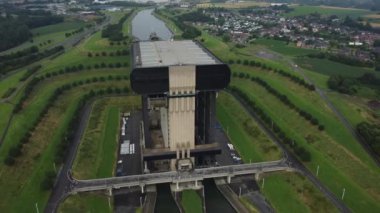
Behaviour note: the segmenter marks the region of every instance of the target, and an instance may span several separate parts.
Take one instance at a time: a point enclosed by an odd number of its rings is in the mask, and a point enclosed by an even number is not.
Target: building
[[[167,165],[167,169],[174,170],[184,170],[193,168],[194,164],[200,164],[206,156],[220,153],[220,148],[214,138],[216,102],[217,91],[227,87],[230,81],[230,69],[197,42],[191,41],[146,41],[133,44],[133,70],[131,74],[131,86],[134,91],[142,95],[142,106],[143,122],[142,126],[143,138],[143,159],[146,165],[151,165],[159,170],[165,170],[163,165]],[[158,160],[162,165],[157,165]]]

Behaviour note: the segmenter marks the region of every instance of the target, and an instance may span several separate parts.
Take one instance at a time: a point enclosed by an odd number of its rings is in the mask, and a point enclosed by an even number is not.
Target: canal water
[[[154,9],[147,9],[139,12],[135,16],[132,21],[132,33],[134,37],[142,41],[149,40],[150,38],[151,33],[155,32],[160,39],[163,40],[169,40],[171,39],[173,35],[171,31],[166,27],[165,23],[157,18],[152,14]]]
[[[169,184],[158,184],[157,187],[157,196],[155,208],[155,213],[179,213],[179,210],[171,193],[170,186]]]
[[[235,213],[237,212],[234,209],[222,194],[220,193],[212,179],[207,179],[203,181],[205,197],[206,211],[206,212]]]

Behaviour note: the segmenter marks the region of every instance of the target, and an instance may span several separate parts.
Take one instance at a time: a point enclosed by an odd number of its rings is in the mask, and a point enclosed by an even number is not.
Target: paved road
[[[123,176],[128,175],[142,174],[141,150],[140,145],[140,128],[139,128],[142,117],[141,112],[131,112],[131,113],[126,123],[125,128],[126,128],[124,137],[122,134],[120,129],[119,136],[120,140],[119,148],[121,148],[121,144],[126,140],[129,140],[130,144],[134,144],[135,150],[133,154],[120,155],[120,150],[118,153],[117,161],[121,160],[123,162],[116,165],[115,172],[118,177],[118,173]],[[131,189],[129,188],[125,188],[113,190],[112,193],[114,197],[114,210],[116,213],[120,212],[127,213],[129,212],[132,213],[136,212],[136,209],[140,204],[141,191],[139,187],[134,187],[138,190],[130,190],[126,191],[125,189]],[[123,124],[122,119],[120,119],[121,127]]]
[[[286,152],[286,157],[287,161],[291,167],[296,168],[300,173],[306,177],[332,202],[336,207],[336,208],[342,212],[351,212],[351,210],[338,198],[313,175],[293,154],[287,150],[286,146],[278,140],[276,136],[261,120],[248,106],[246,102],[241,98],[235,94],[231,93],[243,106],[257,122],[261,129],[263,129],[270,138],[273,141],[282,149],[285,154]]]
[[[180,172],[174,171],[127,176],[106,178],[87,180],[77,180],[73,179],[71,187],[72,192],[78,192],[91,191],[129,187],[151,185],[163,183],[175,183],[197,181],[209,178],[215,178],[250,174],[289,170],[294,170],[288,166],[285,161],[281,160],[279,161],[266,162],[247,164],[241,164],[197,169],[187,172]]]

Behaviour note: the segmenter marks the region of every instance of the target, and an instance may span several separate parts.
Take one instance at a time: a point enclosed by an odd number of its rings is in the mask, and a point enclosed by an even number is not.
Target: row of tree
[[[130,54],[130,51],[127,49],[123,49],[125,50],[118,50],[114,52],[108,52],[104,51],[100,52],[88,52],[88,57],[93,57],[93,56],[97,57],[102,56],[125,56]]]
[[[52,96],[49,97],[47,103],[39,114],[36,119],[31,126],[18,143],[9,149],[8,154],[4,161],[5,165],[11,166],[15,164],[16,158],[22,155],[22,151],[23,145],[29,142],[31,137],[37,126],[42,120],[47,113],[49,109],[58,98],[62,94],[66,91],[76,87],[81,86],[85,84],[95,83],[99,81],[114,80],[120,80],[124,79],[129,80],[128,76],[111,76],[113,77],[107,76],[109,77],[95,77],[66,84],[58,88],[54,91]],[[107,94],[118,93],[116,94],[122,93],[129,92],[129,88],[127,87],[120,89],[119,88],[115,89],[111,87],[107,88],[107,89],[97,93],[98,94]],[[29,93],[32,91],[24,90]],[[64,156],[58,155],[59,158]],[[44,78],[39,78],[42,79]]]
[[[272,71],[281,75],[288,78],[294,82],[310,90],[310,91],[314,91],[315,90],[315,86],[312,84],[307,83],[305,80],[295,75],[290,74],[290,73],[280,69],[273,68],[266,64],[258,61],[250,60],[252,61],[246,60],[248,59],[241,61],[243,60],[237,59],[236,61],[232,59],[228,60],[229,64],[242,64],[246,66],[254,66],[260,68],[264,70]]]
[[[61,69],[57,71],[46,73],[43,76],[35,77],[27,84],[25,90],[23,94],[16,104],[13,110],[13,113],[17,113],[21,110],[24,103],[27,99],[38,83],[48,78],[54,77],[60,75],[62,75],[66,73],[77,72],[84,70],[85,66],[81,64],[78,65],[69,67],[65,67],[65,69]],[[95,69],[106,68],[107,66],[105,63],[101,63],[101,65],[95,64],[94,67]],[[122,63],[116,62],[115,65],[111,64],[112,66],[108,66],[110,68],[118,68],[122,66]],[[91,70],[92,67],[89,64],[86,68],[87,70]],[[92,81],[97,82],[98,78],[94,77]],[[120,77],[116,77],[116,80],[121,80],[122,78]],[[123,65],[128,66],[127,62]],[[102,81],[102,78],[98,80]],[[124,79],[128,77],[123,77]],[[112,78],[108,80],[113,80]],[[84,82],[78,81],[82,83]],[[86,81],[86,83],[90,83],[88,82]]]
[[[380,125],[371,124],[366,122],[360,122],[356,127],[357,132],[364,138],[366,142],[375,152],[378,156],[379,158],[380,156]]]
[[[26,72],[23,74],[19,80],[20,81],[24,81],[29,78],[29,77],[35,73],[40,69],[42,68],[42,65],[37,65],[35,66],[34,66],[30,68],[28,68]]]
[[[13,70],[27,65],[46,57],[48,57],[54,54],[64,51],[64,47],[62,46],[57,46],[50,49],[48,49],[42,52],[38,52],[34,53],[18,58],[8,60],[0,63],[0,75],[3,75]]]
[[[297,142],[293,139],[286,135],[286,134],[268,114],[261,108],[244,92],[238,88],[234,86],[228,88],[230,90],[236,95],[244,100],[244,101],[251,110],[259,117],[267,126],[267,127],[271,128],[276,135],[280,140],[282,142],[286,145],[304,162],[308,162],[311,160],[311,156],[310,152],[301,146],[299,146]]]
[[[84,28],[82,27],[78,29],[71,32],[69,32],[65,33],[65,36],[66,38],[76,34],[84,31]]]
[[[38,47],[34,45],[34,46],[29,47],[22,50],[16,51],[18,52],[13,52],[9,54],[0,55],[0,62],[2,62],[19,58],[27,56],[31,54],[37,53],[39,52],[39,48]]]
[[[318,127],[318,129],[322,131],[324,130],[324,126],[320,123],[318,119],[310,113],[304,110],[297,106],[290,100],[289,100],[287,96],[281,93],[272,87],[265,81],[258,77],[253,76],[251,78],[249,74],[240,73],[238,76],[240,78],[244,78],[249,79],[254,82],[255,82],[266,89],[267,91],[273,95],[279,100],[291,109],[295,110],[298,114],[313,125]]]
[[[124,35],[123,34],[123,24],[133,12],[133,10],[132,10],[126,14],[120,19],[118,23],[114,24],[110,24],[108,25],[103,29],[101,34],[102,38],[107,38],[112,41],[120,41],[125,39]]]

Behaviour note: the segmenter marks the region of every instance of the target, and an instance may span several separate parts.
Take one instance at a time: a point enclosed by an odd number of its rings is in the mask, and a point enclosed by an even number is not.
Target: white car
[[[116,163],[121,164],[122,162],[122,160],[120,160]]]

